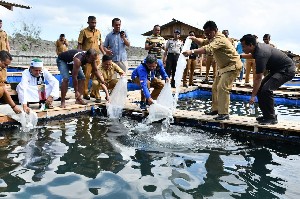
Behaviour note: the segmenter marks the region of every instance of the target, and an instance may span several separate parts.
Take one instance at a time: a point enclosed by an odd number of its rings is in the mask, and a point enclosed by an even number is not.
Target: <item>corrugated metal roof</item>
[[[13,10],[13,7],[18,7],[28,9],[32,8],[29,6],[16,3],[9,2],[1,0],[0,1],[0,5],[1,5],[10,10]]]

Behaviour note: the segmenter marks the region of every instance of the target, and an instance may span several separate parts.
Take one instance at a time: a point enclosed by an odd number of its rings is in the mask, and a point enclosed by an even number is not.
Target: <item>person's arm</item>
[[[100,43],[99,48],[102,54],[105,55],[106,53],[106,51],[105,51],[103,46],[102,43]]]
[[[128,47],[130,46],[130,43],[128,38],[125,32],[122,34],[120,34],[120,36],[123,40],[125,45]]]
[[[189,50],[182,52],[183,55],[187,57],[194,53],[195,54],[200,54],[198,55],[206,54],[206,52],[205,48],[202,47],[197,49],[191,50]]]
[[[64,43],[67,48],[69,45],[68,41],[69,40],[65,39]]]
[[[166,64],[167,56],[169,43],[168,40],[165,46],[165,50],[163,56],[163,64]]]
[[[249,101],[250,104],[253,104],[255,101],[255,96],[256,96],[261,84],[262,79],[263,75],[263,73],[258,73],[260,74],[256,74],[254,79],[253,82],[253,88],[250,100]]]
[[[240,54],[240,58],[243,59],[253,59],[253,58],[252,54],[248,53],[250,54]]]
[[[84,30],[81,30],[78,38],[78,44],[77,49],[82,50],[82,45],[84,41]]]
[[[151,46],[150,43],[149,38],[147,38],[145,44],[145,50],[151,50],[149,49],[153,48],[153,43]]]
[[[45,80],[47,80],[49,84],[52,88],[51,92],[48,97],[46,102],[47,104],[51,104],[54,99],[55,97],[55,99],[59,97],[59,82],[47,69],[43,69],[43,73],[44,73]]]
[[[8,37],[6,39],[6,46],[9,53],[10,51],[10,47]]]
[[[111,34],[108,34],[105,39],[104,43],[103,44],[103,48],[106,54],[110,56],[114,55],[113,54],[112,50],[109,49],[109,35]]]
[[[118,65],[113,63],[114,71],[117,72],[120,76],[124,76],[125,74],[125,73]]]
[[[72,75],[73,85],[75,93],[75,96],[76,100],[80,99],[81,96],[78,89],[78,80],[77,78],[79,70],[81,66],[81,62],[78,58],[74,57],[73,60],[74,63],[73,64]]]
[[[189,36],[190,39],[199,45],[202,45],[204,40],[205,39],[200,38],[196,38],[195,36]]]
[[[96,62],[95,61],[91,64],[92,66],[93,73],[97,78],[97,79],[101,85],[101,86],[103,89],[106,95],[106,100],[109,101],[109,93],[107,87],[106,87],[104,79],[102,73],[101,74],[97,68]]]

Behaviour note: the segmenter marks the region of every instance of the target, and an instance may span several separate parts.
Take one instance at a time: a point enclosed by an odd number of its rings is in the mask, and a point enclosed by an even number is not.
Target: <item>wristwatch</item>
[[[194,50],[192,48],[191,53],[192,51],[192,56],[194,54]]]

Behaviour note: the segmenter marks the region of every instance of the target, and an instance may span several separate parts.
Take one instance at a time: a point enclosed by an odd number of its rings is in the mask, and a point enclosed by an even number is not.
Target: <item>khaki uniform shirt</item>
[[[203,40],[203,47],[206,51],[207,54],[213,54],[215,60],[217,64],[219,72],[219,76],[220,75],[226,72],[236,70],[240,70],[242,67],[242,63],[240,57],[235,48],[231,43],[221,32],[217,32],[214,38],[210,41],[206,39]]]
[[[120,75],[124,73],[124,72],[117,64],[113,63],[112,63],[111,67],[107,69],[105,69],[102,65],[99,70],[102,73],[104,80],[106,83],[112,80],[115,73],[116,72],[120,74]]]
[[[0,50],[3,50],[8,51],[7,46],[8,38],[7,34],[4,30],[0,30]]]
[[[88,27],[80,31],[79,37],[78,39],[78,43],[82,45],[82,50],[86,51],[90,49],[91,48],[95,49],[98,53],[100,53],[99,44],[100,46],[102,41],[101,38],[101,34],[99,30],[97,29],[93,30],[93,31]]]
[[[56,44],[56,52],[58,56],[59,54],[68,50],[68,48],[64,43],[64,41],[62,41],[59,39],[57,40],[55,46]],[[65,38],[65,43],[68,44],[68,42]]]

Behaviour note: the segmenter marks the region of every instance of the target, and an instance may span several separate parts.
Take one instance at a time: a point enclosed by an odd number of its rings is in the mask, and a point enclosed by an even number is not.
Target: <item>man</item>
[[[93,72],[97,78],[101,83],[101,85],[106,94],[106,99],[109,100],[109,95],[106,87],[104,84],[103,76],[97,69],[96,62],[98,55],[97,51],[93,49],[89,49],[88,51],[73,50],[69,50],[60,54],[57,59],[57,65],[59,69],[61,76],[62,80],[61,91],[61,108],[65,108],[65,97],[68,89],[69,77],[69,71],[72,71],[72,75],[73,85],[75,92],[75,96],[76,102],[74,103],[79,104],[86,105],[87,103],[80,98],[83,92],[83,88],[85,77],[82,70],[82,66],[87,64],[91,64]]]
[[[100,72],[103,76],[103,77],[105,84],[109,90],[113,90],[116,85],[118,81],[118,79],[114,78],[116,76],[113,74],[117,73],[121,76],[124,76],[125,74],[125,73],[117,64],[112,61],[112,57],[107,55],[103,55],[102,60],[101,66],[99,70],[100,70]],[[96,86],[100,87],[100,85],[98,81],[97,80],[93,80],[93,86]],[[97,103],[101,102],[101,98],[96,100]],[[95,90],[99,90],[101,88],[94,88]]]
[[[183,46],[183,42],[179,39],[180,35],[180,30],[176,29],[174,32],[174,38],[169,39],[166,44],[166,49],[165,51],[163,60],[166,65],[166,71],[169,77],[171,77],[172,75],[171,86],[173,88],[175,88],[175,82],[174,78],[176,71],[177,63],[181,50]]]
[[[68,44],[69,46],[67,39],[65,38],[65,34],[60,34],[60,36],[58,40],[57,40],[55,44],[56,48],[56,52],[58,56],[59,54],[68,50]]]
[[[206,112],[206,114],[211,115],[219,115],[213,119],[218,120],[222,120],[229,119],[230,92],[234,81],[239,74],[242,67],[242,63],[240,57],[235,48],[230,42],[222,33],[218,31],[217,25],[212,21],[208,21],[203,25],[204,33],[207,39],[202,39],[194,37],[189,37],[199,43],[202,47],[194,50],[190,50],[183,52],[184,56],[188,56],[192,54],[213,54],[216,61],[218,67],[218,71],[216,77],[212,86],[212,109],[210,112]]]
[[[2,21],[0,18],[0,51],[4,50],[10,52],[10,47],[8,39],[8,37],[7,33],[3,30],[2,29]]]
[[[149,54],[144,61],[144,62],[139,65],[132,73],[132,74],[131,78],[134,83],[138,84],[141,88],[141,109],[145,109],[146,107],[146,100],[149,105],[153,104],[153,100],[156,100],[162,89],[164,85],[164,83],[159,79],[155,77],[155,71],[158,65],[162,76],[162,78],[169,82],[169,79],[164,69],[163,62],[155,57],[157,56]],[[153,87],[154,89],[151,94],[151,96],[149,91],[150,87]]]
[[[187,74],[189,71],[189,86],[196,86],[193,81],[194,71],[196,67],[196,62],[197,56],[195,55],[190,55],[187,61],[187,64],[185,70],[184,68],[183,79],[183,85],[184,87],[188,87],[187,82]],[[193,50],[198,48],[198,44],[197,44],[193,41],[192,41],[190,49]],[[189,36],[195,36],[195,32],[194,31],[190,31],[189,34]],[[201,68],[203,66],[200,66],[200,70]]]
[[[223,29],[222,34],[224,34],[226,38],[230,41],[230,44],[231,42],[233,46],[235,46],[235,42],[233,38],[229,38],[229,31],[228,30],[224,30]]]
[[[17,114],[21,113],[21,111],[17,105],[15,104],[7,90],[6,91],[5,84],[7,76],[7,72],[6,68],[11,64],[12,58],[12,57],[9,52],[2,50],[0,52],[0,97],[1,101],[3,98],[4,102],[5,102],[10,105],[14,112]]]
[[[52,104],[53,100],[57,99],[59,96],[59,83],[57,79],[45,68],[43,68],[43,62],[39,59],[33,59],[30,64],[29,69],[25,69],[22,74],[22,78],[20,83],[17,86],[16,90],[18,94],[18,98],[21,105],[22,104],[24,112],[29,113],[30,111],[28,104],[30,102],[36,102],[45,103],[47,108],[53,108]],[[45,81],[49,82],[45,85]]]
[[[162,59],[162,52],[165,48],[165,40],[160,34],[161,29],[159,25],[156,25],[153,27],[153,31],[151,36],[147,37],[145,44],[145,50],[148,50],[148,54],[156,55],[157,59]],[[160,71],[159,67],[158,67],[155,75],[156,77],[160,77],[160,75],[159,71]]]
[[[270,43],[270,36],[271,38],[270,34],[265,34],[263,37],[263,39],[264,43],[269,45],[275,48],[276,48],[274,44]]]
[[[113,18],[112,23],[113,31],[108,34],[105,39],[104,44],[104,50],[106,54],[112,56],[112,61],[118,65],[125,73],[127,73],[128,67],[127,57],[126,46],[129,47],[130,43],[128,35],[125,31],[121,31],[121,19],[117,18]]]
[[[243,79],[244,71],[244,67],[245,59],[241,59],[242,63],[242,67],[239,77],[239,81],[240,83]],[[238,42],[236,49],[239,55],[240,54],[244,54],[242,47],[241,42]]]
[[[205,69],[206,67],[205,76],[205,77],[201,83],[206,84],[210,83],[209,82],[209,74],[210,68],[212,65],[213,71],[213,77],[214,79],[216,74],[217,68],[217,67],[216,63],[212,54],[206,54],[205,57],[206,55]]]
[[[242,37],[240,41],[241,41],[244,53],[247,54],[251,53],[251,55],[242,55],[241,58],[245,58],[254,57],[256,64],[256,73],[254,81],[253,88],[251,96],[249,103],[252,104],[255,102],[255,96],[257,96],[259,106],[262,112],[262,117],[255,118],[260,124],[265,125],[270,124],[274,124],[278,123],[277,118],[275,114],[274,106],[273,91],[277,90],[281,85],[290,80],[294,77],[296,68],[293,60],[284,53],[277,49],[267,44],[262,43],[258,43],[253,35],[247,34]],[[265,70],[269,70],[268,75],[263,78],[263,74]]]
[[[78,45],[77,49],[81,50],[86,51],[91,48],[96,50],[98,54],[100,53],[105,54],[102,44],[101,35],[100,31],[96,28],[96,17],[92,16],[88,16],[88,27],[80,31],[79,37],[78,40]],[[89,81],[91,76],[92,67],[91,64],[86,64],[83,69],[85,77],[86,78],[84,84],[84,91],[83,98],[89,100],[90,98],[88,90]],[[95,91],[91,90],[91,93],[92,97],[98,98],[100,97],[99,92],[100,91]],[[100,58],[101,57],[97,56],[96,65],[100,65]]]

